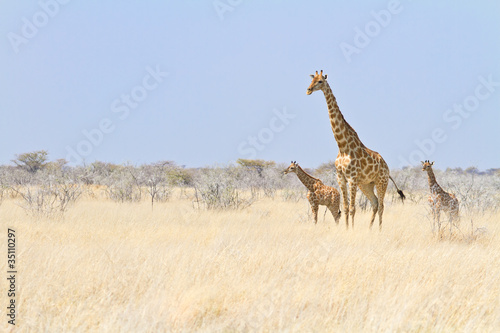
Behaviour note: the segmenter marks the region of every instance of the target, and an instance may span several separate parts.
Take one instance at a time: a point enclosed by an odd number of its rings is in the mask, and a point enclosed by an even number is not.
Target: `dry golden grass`
[[[485,227],[488,231],[469,237],[470,227],[462,221],[464,234],[450,240],[440,240],[432,235],[425,206],[407,204],[386,205],[383,231],[368,228],[369,213],[357,212],[355,230],[346,230],[343,224],[336,226],[330,213],[323,219],[323,206],[317,226],[307,219],[308,203],[263,199],[241,211],[203,211],[193,209],[192,202],[176,193],[170,202],[156,205],[153,212],[149,203],[121,204],[86,197],[69,209],[62,220],[37,219],[27,216],[14,199],[5,200],[0,207],[1,225],[5,236],[9,226],[17,232],[18,294],[17,332],[97,332],[232,331],[353,332],[420,332],[439,331],[494,332],[500,330],[500,260],[499,213],[475,217],[475,227]],[[0,330],[12,330],[4,314]],[[2,288],[2,307],[6,305],[6,288]],[[7,271],[5,258],[1,263],[2,272]]]

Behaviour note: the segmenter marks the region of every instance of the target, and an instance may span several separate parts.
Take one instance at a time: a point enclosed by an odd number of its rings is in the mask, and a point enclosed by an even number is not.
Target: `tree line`
[[[84,194],[94,196],[98,188],[108,199],[118,202],[135,202],[147,200],[153,209],[155,203],[168,201],[171,196],[174,188],[182,188],[181,193],[188,193],[195,209],[237,209],[247,207],[257,200],[264,197],[273,199],[298,201],[305,198],[306,191],[294,175],[283,176],[283,171],[289,164],[272,161],[245,159],[238,159],[235,164],[193,168],[178,165],[173,161],[160,161],[143,165],[119,164],[98,161],[85,165],[71,166],[62,158],[50,162],[48,152],[43,150],[16,155],[11,164],[0,166],[0,202],[8,196],[21,198],[22,206],[29,213],[35,215],[55,215],[64,213],[70,204],[75,202]],[[435,170],[443,186],[458,196],[469,211],[484,211],[488,209],[498,209],[500,201],[500,169],[491,169],[481,173],[476,168]],[[408,167],[400,170],[392,170],[391,174],[404,190],[411,202],[419,203],[426,200],[428,187],[426,174],[422,172],[420,167]],[[302,167],[310,174],[320,179],[327,185],[337,187],[335,166],[333,161],[328,161],[315,168]],[[365,196],[357,196],[359,206],[363,209],[369,209],[369,204]],[[397,193],[389,187],[388,193],[391,202],[397,202]]]

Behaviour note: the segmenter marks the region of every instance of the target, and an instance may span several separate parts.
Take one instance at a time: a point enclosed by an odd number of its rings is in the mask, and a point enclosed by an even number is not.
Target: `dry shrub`
[[[198,208],[213,209],[239,209],[247,207],[253,203],[254,199],[246,199],[242,197],[241,190],[237,189],[233,175],[235,170],[229,167],[223,168],[208,168],[201,170],[197,178],[194,182],[195,194],[195,203]]]
[[[69,179],[56,179],[51,178],[42,180],[40,184],[32,186],[28,185],[11,187],[11,189],[21,197],[23,201],[20,206],[29,214],[35,217],[60,217],[64,213],[65,213],[69,205],[76,202],[83,192],[83,187],[79,184],[73,184]]]

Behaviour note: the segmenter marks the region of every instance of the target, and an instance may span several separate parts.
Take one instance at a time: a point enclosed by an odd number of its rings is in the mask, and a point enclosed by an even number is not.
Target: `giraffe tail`
[[[395,182],[392,178],[393,177],[389,176],[390,180],[392,181],[395,186],[397,190],[397,192],[400,196],[401,199],[404,205],[404,199],[406,199],[406,198],[402,190],[399,189]]]

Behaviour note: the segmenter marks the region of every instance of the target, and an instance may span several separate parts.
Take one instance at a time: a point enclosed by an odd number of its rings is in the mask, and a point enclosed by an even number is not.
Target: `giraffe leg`
[[[370,224],[370,228],[371,228],[374,222],[375,217],[379,207],[378,200],[374,192],[374,183],[371,183],[367,184],[360,184],[358,185],[363,194],[370,200],[372,207],[372,214]]]
[[[315,224],[317,224],[317,218],[319,206],[317,200],[316,196],[314,192],[310,191],[307,196],[308,199],[310,203],[313,214],[313,216]]]
[[[449,236],[451,240],[452,235],[453,219],[453,212],[451,209],[449,212]]]
[[[453,219],[457,225],[457,227],[460,221],[459,212],[459,204],[457,199],[455,198],[453,202],[453,203],[452,211]]]
[[[437,228],[436,211],[436,205],[431,195],[429,195],[428,200],[430,206],[432,217],[433,225],[433,229]]]
[[[318,213],[319,205],[315,203],[311,203],[311,208],[313,213],[314,223],[317,224],[318,217]]]
[[[433,229],[437,228],[438,224],[437,226],[436,210],[435,207],[431,207],[431,210],[433,222],[434,226],[433,224]]]
[[[458,226],[460,222],[460,218],[458,208],[456,208],[453,213],[453,220],[454,220],[456,225]]]
[[[450,238],[452,234],[452,228],[454,225],[457,229],[459,226],[458,206],[458,200],[455,198],[453,198],[450,205],[449,214],[450,234]]]
[[[348,223],[349,217],[349,203],[347,187],[346,179],[339,173],[337,173],[337,178],[339,186],[341,190],[343,202],[344,211],[346,226],[347,230],[348,229],[349,221]]]
[[[438,230],[439,235],[441,233],[441,229],[440,214],[440,209],[437,205],[436,207],[435,214],[435,222],[437,226]]]
[[[378,199],[378,204],[379,224],[379,230],[381,230],[382,226],[382,220],[384,209],[384,199],[386,191],[388,185],[388,181],[387,179],[384,181],[380,181],[376,186],[377,193]]]
[[[349,209],[349,213],[351,216],[351,223],[353,229],[354,227],[354,218],[356,209],[355,205],[355,201],[357,192],[357,184],[353,181],[349,181],[350,202]]]

